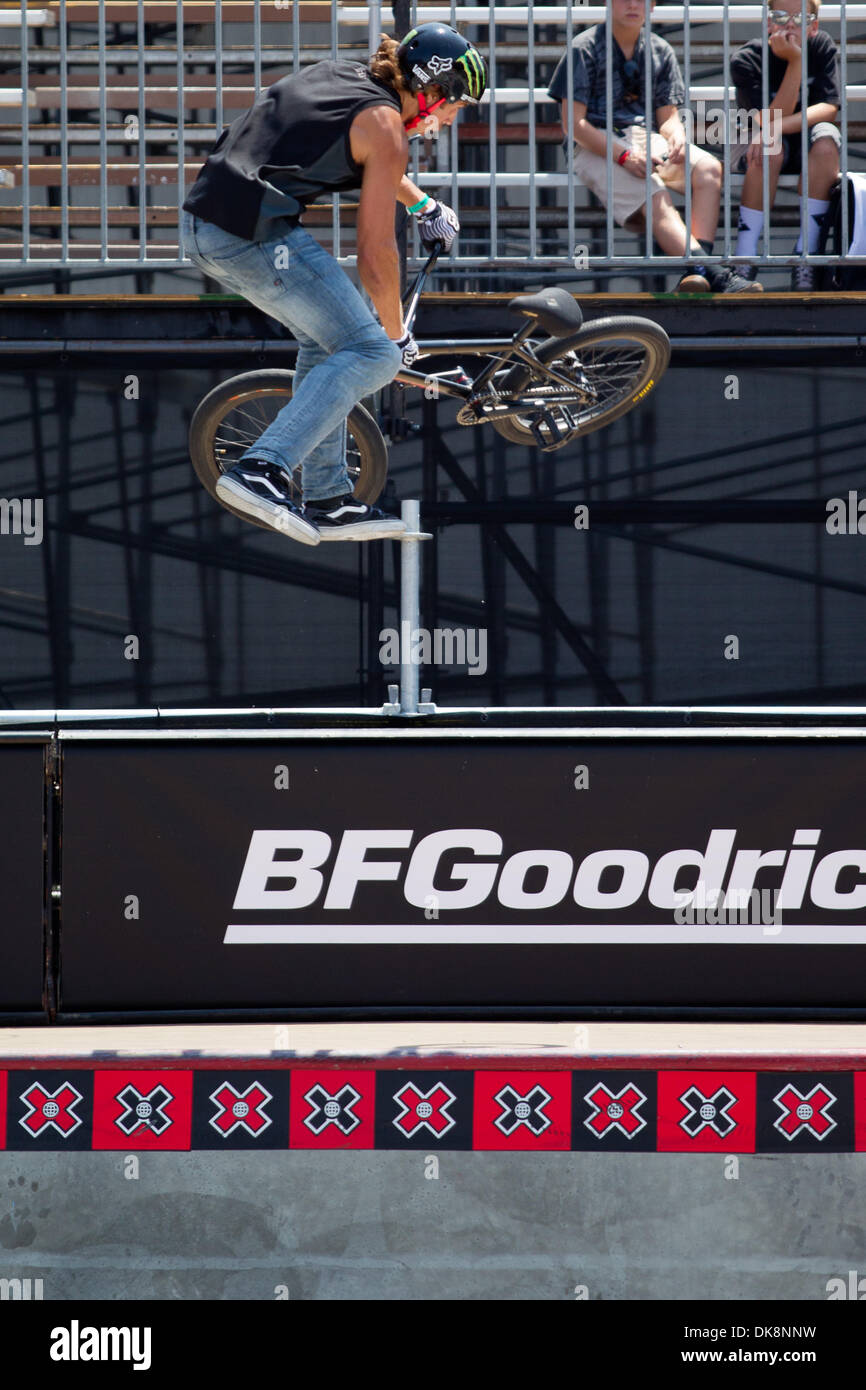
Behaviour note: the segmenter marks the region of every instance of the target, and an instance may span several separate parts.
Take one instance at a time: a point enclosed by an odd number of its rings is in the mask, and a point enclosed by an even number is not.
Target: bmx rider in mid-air
[[[446,24],[427,23],[411,31],[401,43],[384,36],[367,67],[353,60],[319,62],[278,80],[220,136],[183,204],[182,233],[185,253],[208,274],[290,328],[299,345],[292,398],[235,466],[222,473],[215,490],[233,509],[310,546],[325,540],[368,540],[398,535],[406,529],[402,519],[354,499],[346,462],[346,416],[361,399],[385,386],[420,354],[403,321],[394,203],[398,202],[419,218],[420,239],[428,247],[441,240],[448,250],[460,228],[454,210],[424,194],[406,175],[409,137],[452,125],[463,105],[479,102],[488,82],[484,59],[469,42]],[[336,260],[298,223],[306,205],[323,193],[361,188],[357,224],[358,275],[376,310],[379,323]],[[292,472],[300,464],[303,498],[297,498]]]

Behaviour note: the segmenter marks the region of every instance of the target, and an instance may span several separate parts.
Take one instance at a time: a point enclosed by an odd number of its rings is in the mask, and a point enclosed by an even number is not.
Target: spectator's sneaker
[[[383,512],[380,508],[359,502],[349,493],[342,497],[308,503],[307,515],[317,528],[322,541],[341,541],[346,540],[361,541],[390,538],[402,534],[407,528],[401,518]]]
[[[709,293],[710,285],[706,277],[695,270],[690,269],[684,272],[674,289],[674,293]]]
[[[292,500],[289,494],[293,485],[290,477],[281,466],[262,460],[245,460],[221,475],[216,484],[216,495],[238,511],[291,538],[307,545],[317,545],[320,540],[318,530],[305,516],[303,508]]]
[[[805,263],[800,263],[794,267],[791,277],[791,291],[796,292],[810,291],[815,289],[815,267]]]
[[[763,292],[763,285],[754,278],[748,278],[733,271],[725,271],[723,281],[714,286],[714,293],[739,293],[751,291]]]

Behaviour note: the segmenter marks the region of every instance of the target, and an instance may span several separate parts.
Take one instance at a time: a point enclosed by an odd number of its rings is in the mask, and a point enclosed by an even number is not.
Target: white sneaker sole
[[[371,522],[352,524],[331,529],[325,527],[319,531],[320,541],[325,542],[350,541],[364,541],[393,538],[402,534],[407,530],[406,524],[400,519],[388,522]]]
[[[302,518],[295,516],[284,507],[256,495],[228,476],[223,476],[217,481],[215,490],[219,498],[278,532],[302,543],[313,546],[318,545],[322,538],[316,527]]]

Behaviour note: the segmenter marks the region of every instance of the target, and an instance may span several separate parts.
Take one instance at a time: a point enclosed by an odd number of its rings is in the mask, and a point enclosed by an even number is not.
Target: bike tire
[[[282,369],[260,369],[235,376],[214,387],[199,403],[191,419],[189,433],[189,452],[194,471],[207,492],[227,511],[267,530],[273,529],[237,510],[216,495],[216,484],[222,472],[238,460],[276,412],[265,407],[264,402],[269,401],[279,409],[291,399],[294,371]],[[347,418],[347,456],[356,499],[370,505],[377,500],[385,486],[388,466],[387,446],[375,421],[363,405],[357,404]],[[250,421],[248,437],[220,441],[220,427],[236,431],[236,426],[227,424],[232,412],[243,411]],[[255,420],[256,402],[260,404],[261,430]]]
[[[606,342],[632,342],[642,351],[643,357],[629,381],[607,407],[590,416],[566,436],[556,448],[609,425],[640,404],[655,387],[669,365],[671,349],[667,333],[652,321],[636,317],[611,317],[584,324],[577,333],[564,338],[550,338],[538,347],[537,356],[546,365],[551,365],[557,357],[572,351],[581,352]],[[531,428],[514,417],[489,421],[498,433],[509,441],[537,447],[538,441]],[[504,394],[524,390],[533,375],[531,369],[520,362],[511,369],[498,389]]]

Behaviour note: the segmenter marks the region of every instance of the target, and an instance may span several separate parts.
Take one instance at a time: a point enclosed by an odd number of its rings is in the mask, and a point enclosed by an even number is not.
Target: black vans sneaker
[[[386,513],[380,508],[359,502],[350,493],[341,497],[310,502],[305,514],[316,527],[322,541],[340,541],[347,540],[362,541],[400,536],[406,529],[406,524],[398,517]]]
[[[291,499],[292,480],[286,471],[278,465],[262,460],[245,460],[221,475],[216,484],[217,496],[236,510],[293,539],[308,545],[318,545],[320,538],[318,530],[307,518],[302,507]]]

